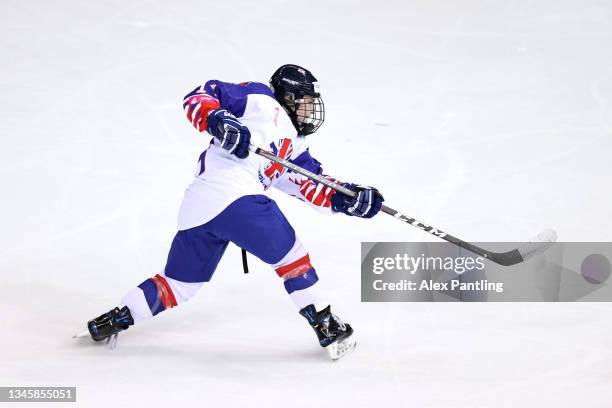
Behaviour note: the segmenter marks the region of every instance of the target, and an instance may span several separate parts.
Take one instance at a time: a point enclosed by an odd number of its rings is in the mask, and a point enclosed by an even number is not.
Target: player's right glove
[[[225,109],[217,109],[210,112],[207,117],[208,128],[208,132],[220,141],[222,148],[229,151],[229,153],[234,155],[241,159],[248,157],[249,153],[248,149],[250,142],[250,132],[248,128],[240,123],[240,122],[235,116]]]
[[[355,197],[350,197],[337,191],[331,196],[331,206],[334,211],[341,212],[350,216],[355,216],[363,218],[371,218],[377,214],[380,210],[384,199],[380,192],[374,187],[361,186],[350,183],[344,183],[343,186],[357,193]]]

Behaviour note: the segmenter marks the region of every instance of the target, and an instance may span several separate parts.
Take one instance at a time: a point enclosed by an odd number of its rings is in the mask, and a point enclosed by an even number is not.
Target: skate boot
[[[107,343],[110,343],[111,348],[115,347],[117,337],[119,332],[125,330],[135,323],[128,307],[125,306],[120,309],[118,307],[88,322],[88,330],[93,340],[98,341],[107,340]]]
[[[332,360],[336,360],[344,356],[356,346],[356,341],[353,335],[353,328],[348,324],[343,323],[339,317],[331,313],[329,306],[322,310],[317,312],[314,305],[311,304],[300,310],[300,314],[305,317],[314,330],[321,346],[327,350]]]

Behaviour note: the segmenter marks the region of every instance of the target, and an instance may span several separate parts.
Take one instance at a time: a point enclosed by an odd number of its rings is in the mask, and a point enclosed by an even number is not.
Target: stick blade
[[[545,251],[555,243],[557,239],[557,235],[555,231],[551,229],[548,229],[543,231],[537,235],[528,242],[518,248],[517,249],[524,261],[532,257]]]
[[[548,229],[543,231],[527,242],[515,249],[504,253],[499,253],[489,252],[485,257],[496,263],[505,266],[510,266],[518,264],[546,251],[556,241],[557,237],[555,231]]]

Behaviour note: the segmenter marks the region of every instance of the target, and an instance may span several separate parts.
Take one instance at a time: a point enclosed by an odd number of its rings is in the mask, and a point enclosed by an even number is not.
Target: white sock
[[[135,323],[152,317],[153,316],[150,309],[143,292],[139,287],[135,287],[122,298],[121,303],[129,308]]]

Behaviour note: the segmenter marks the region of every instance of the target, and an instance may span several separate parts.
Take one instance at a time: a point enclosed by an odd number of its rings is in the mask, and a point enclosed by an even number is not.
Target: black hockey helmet
[[[297,65],[287,64],[277,69],[270,79],[270,85],[277,101],[285,109],[297,131],[299,135],[303,136],[314,133],[322,124],[325,116],[324,105],[319,92],[319,86],[317,80],[310,71]]]

